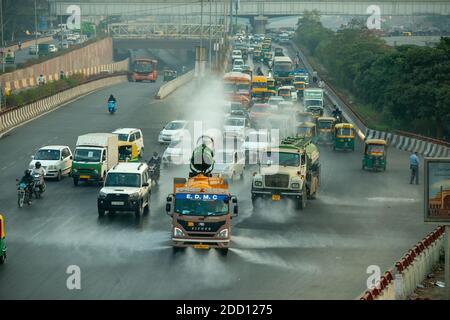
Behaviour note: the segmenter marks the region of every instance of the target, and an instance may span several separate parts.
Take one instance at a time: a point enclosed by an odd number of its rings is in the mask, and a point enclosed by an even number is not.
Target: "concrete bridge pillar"
[[[266,26],[268,18],[264,16],[260,15],[256,16],[252,19],[253,34],[265,34]]]

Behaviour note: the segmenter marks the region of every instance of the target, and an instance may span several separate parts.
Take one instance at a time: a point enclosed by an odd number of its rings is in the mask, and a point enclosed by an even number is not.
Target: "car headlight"
[[[301,186],[300,185],[299,183],[292,183],[291,186],[292,188],[297,189]]]
[[[98,198],[99,197],[101,199],[105,199],[107,197],[107,193],[100,191],[99,194]]]
[[[257,187],[262,187],[262,181],[255,181],[254,185]]]
[[[136,193],[130,194],[129,197],[131,200],[137,200],[139,198],[139,194],[137,191]]]
[[[228,229],[224,229],[220,231],[217,235],[217,237],[223,238],[227,238],[228,236]]]
[[[184,232],[179,228],[175,227],[173,231],[173,235],[176,237],[182,237],[184,236]]]

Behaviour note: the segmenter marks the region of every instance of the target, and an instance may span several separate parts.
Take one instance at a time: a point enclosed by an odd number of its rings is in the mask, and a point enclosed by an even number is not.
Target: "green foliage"
[[[76,86],[81,84],[86,81],[85,77],[81,74],[75,74],[62,80],[58,80],[46,83],[46,84],[14,93],[6,97],[6,107],[12,107],[25,105],[36,101],[55,94],[62,91]]]
[[[377,127],[405,130],[441,138],[445,135],[450,136],[450,132],[445,133],[445,125],[450,119],[450,38],[443,38],[436,48],[427,47],[409,46],[389,47],[378,37],[364,26],[359,20],[355,20],[336,32],[327,29],[322,26],[318,14],[313,12],[308,12],[299,20],[296,35],[297,44],[321,63],[332,77],[331,81],[339,87],[348,91],[364,108],[363,116],[370,116],[368,123],[373,124]]]

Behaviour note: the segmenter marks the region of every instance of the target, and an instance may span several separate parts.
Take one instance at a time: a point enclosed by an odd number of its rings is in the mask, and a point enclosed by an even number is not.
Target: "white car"
[[[178,165],[183,164],[187,164],[189,163],[192,152],[190,145],[190,143],[185,144],[182,139],[178,140],[172,140],[169,145],[164,152],[162,158],[162,165],[167,166],[170,164],[174,164]]]
[[[233,68],[238,67],[243,68],[244,64],[245,64],[243,60],[244,59],[238,58],[240,59],[235,59],[233,62]]]
[[[231,71],[232,72],[238,72],[242,73],[244,70],[242,67],[238,66],[234,66]]]
[[[66,41],[62,41],[64,42],[60,43],[60,47],[63,49],[68,49],[69,47],[69,43]]]
[[[50,44],[48,50],[53,53],[58,51],[58,47],[57,49],[56,45],[52,44]]]
[[[118,140],[121,141],[130,142],[134,142],[139,152],[139,156],[142,158],[144,154],[144,144],[143,135],[141,129],[133,128],[119,128],[121,129],[117,129],[113,132],[111,133],[118,135]]]
[[[268,105],[269,104],[275,109],[277,109],[278,105],[282,102],[285,101],[283,97],[279,96],[271,96],[268,101]]]
[[[233,61],[237,59],[242,59],[242,54],[241,50],[233,50],[232,53],[232,59]]]
[[[247,131],[250,126],[249,120],[243,117],[236,117],[230,116],[225,119],[224,126],[224,135],[227,136],[232,136],[245,137]]]
[[[135,213],[136,218],[140,218],[143,212],[149,210],[150,204],[151,187],[152,183],[148,170],[148,165],[145,163],[119,163],[109,170],[105,179],[104,186],[100,191],[97,199],[98,213],[100,217],[104,215],[106,211],[110,212],[123,211],[131,211]]]
[[[34,45],[30,45],[29,48],[29,54],[32,55],[37,55],[38,53],[38,46]]]
[[[71,172],[73,156],[71,151],[68,146],[60,146],[56,145],[54,146],[46,146],[39,149],[33,157],[32,155],[32,160],[29,165],[30,170],[34,168],[36,162],[40,162],[42,166],[46,172],[45,178],[56,178],[58,181],[62,179],[62,176]]]
[[[241,180],[244,178],[245,163],[245,159],[244,155],[240,152],[235,150],[218,150],[214,156],[215,160],[214,167],[212,173],[218,174],[231,183],[235,178],[239,176]]]
[[[179,139],[181,135],[185,133],[185,131],[190,129],[190,125],[188,121],[182,120],[176,120],[168,123],[159,134],[158,141],[161,143],[169,143],[171,142],[173,138]]]

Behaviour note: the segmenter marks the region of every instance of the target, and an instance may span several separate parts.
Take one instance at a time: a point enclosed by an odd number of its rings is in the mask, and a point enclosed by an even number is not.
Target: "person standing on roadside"
[[[410,163],[411,176],[410,180],[410,184],[413,184],[414,179],[417,186],[419,183],[418,170],[419,172],[419,160],[417,152],[413,152],[415,153],[412,153],[409,159]]]

